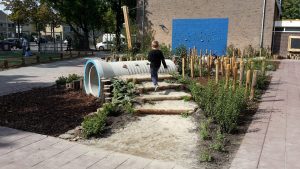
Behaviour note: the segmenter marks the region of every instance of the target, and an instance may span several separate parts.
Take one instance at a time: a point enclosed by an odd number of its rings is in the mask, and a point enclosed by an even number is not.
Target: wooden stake
[[[199,76],[202,77],[202,49],[200,50],[199,63]]]
[[[234,67],[233,72],[233,91],[237,90],[236,89],[237,73],[238,70],[237,67]]]
[[[229,81],[230,73],[230,64],[227,64],[226,69],[226,80],[225,87],[228,88]]]
[[[210,56],[206,57],[208,58],[207,64],[208,78],[209,80],[210,78]]]
[[[183,55],[182,60],[182,76],[184,79],[185,73],[185,59]]]
[[[248,70],[246,76],[246,83],[245,94],[247,97],[248,90],[250,85],[251,75],[251,70]]]
[[[194,61],[193,52],[191,52],[190,59],[190,68],[191,74],[191,78],[194,78],[194,68],[193,63]]]
[[[219,81],[219,59],[217,59],[216,62],[216,67],[215,65],[216,69],[215,68],[216,71],[216,83],[220,82]]]
[[[220,62],[221,68],[220,67],[221,70],[221,75],[224,76],[224,57],[221,58],[221,64]]]
[[[253,73],[252,81],[250,95],[250,100],[253,100],[255,95],[255,89],[257,81],[257,70],[254,70]]]
[[[242,87],[243,78],[244,74],[244,64],[242,60],[240,63],[240,73],[239,82],[239,86]]]
[[[128,49],[131,50],[132,48],[131,36],[129,24],[129,14],[128,7],[126,6],[122,6],[123,10],[124,19],[125,23],[125,27],[127,39]]]
[[[265,60],[263,60],[262,63],[262,74],[265,75]]]

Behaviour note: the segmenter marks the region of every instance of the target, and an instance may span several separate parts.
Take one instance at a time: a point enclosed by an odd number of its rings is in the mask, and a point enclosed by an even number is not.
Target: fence
[[[94,51],[62,51],[64,52],[56,53],[38,53],[34,55],[29,57],[25,57],[21,56],[20,57],[12,56],[8,56],[4,58],[0,58],[0,68],[5,69],[12,67],[17,67],[34,64],[50,62],[59,60],[70,59],[88,56],[94,56]]]

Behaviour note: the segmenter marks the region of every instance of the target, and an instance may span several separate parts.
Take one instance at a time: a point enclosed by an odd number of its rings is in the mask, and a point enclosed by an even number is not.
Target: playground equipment
[[[96,97],[100,97],[101,95],[101,86],[102,80],[124,75],[143,74],[149,74],[150,77],[150,64],[149,62],[145,60],[137,61],[132,61],[110,62],[105,62],[104,60],[100,59],[88,59],[85,65],[84,72],[84,88],[87,94],[91,94]],[[176,71],[176,66],[174,62],[170,60],[166,59],[166,63],[168,67],[167,69],[164,69],[162,65],[160,69],[159,68],[159,73],[168,73]]]

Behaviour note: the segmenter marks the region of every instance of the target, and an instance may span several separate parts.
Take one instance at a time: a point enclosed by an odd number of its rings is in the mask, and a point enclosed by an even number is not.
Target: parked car
[[[0,50],[6,51],[10,51],[11,49],[11,43],[7,41],[3,40],[1,41],[0,42]]]
[[[4,40],[10,43],[10,48],[17,48],[21,49],[22,47],[22,40],[17,38],[8,38]]]
[[[96,44],[97,49],[102,50],[110,50],[115,46],[113,42],[109,41],[104,41],[106,42],[101,42]]]

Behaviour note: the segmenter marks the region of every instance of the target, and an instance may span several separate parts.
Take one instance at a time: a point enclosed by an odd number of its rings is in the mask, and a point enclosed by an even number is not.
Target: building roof
[[[0,22],[4,22],[7,23],[5,22],[12,23],[14,22],[10,21],[7,17],[9,16],[6,14],[1,10],[0,11]]]
[[[275,27],[300,27],[300,20],[282,20],[280,21],[275,21]]]

